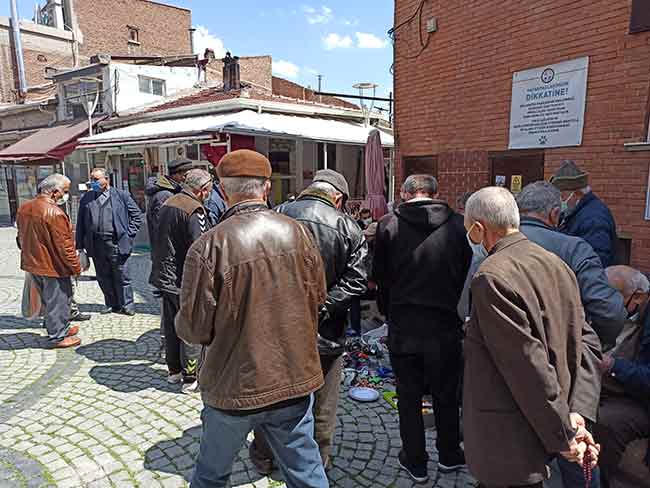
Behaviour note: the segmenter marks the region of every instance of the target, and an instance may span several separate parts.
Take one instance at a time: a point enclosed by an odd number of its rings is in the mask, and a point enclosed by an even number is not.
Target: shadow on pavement
[[[166,440],[156,443],[145,452],[144,466],[146,470],[172,474],[183,477],[187,482],[191,481],[195,463],[199,450],[202,429],[199,425],[184,431],[180,438]],[[246,443],[235,458],[229,486],[236,486],[254,484],[267,477],[258,474],[249,459],[248,452],[248,443]],[[282,481],[281,475],[276,471],[269,478],[275,481]]]
[[[43,323],[41,319],[31,321],[22,317],[14,315],[0,315],[0,329],[5,330],[38,329],[43,327]]]
[[[53,346],[46,334],[42,335],[29,332],[22,332],[14,334],[0,335],[0,351],[12,351],[30,349],[51,349]]]
[[[120,339],[104,339],[87,345],[83,345],[77,348],[76,353],[81,355],[90,360],[99,363],[119,363],[131,361],[148,361],[155,363],[164,364],[161,355],[161,344],[160,333],[158,329],[152,329],[142,335],[135,341]]]
[[[90,377],[99,384],[117,392],[124,393],[133,393],[151,388],[170,393],[181,393],[181,386],[167,383],[166,378],[166,372],[146,364],[111,364],[94,366],[89,373]]]

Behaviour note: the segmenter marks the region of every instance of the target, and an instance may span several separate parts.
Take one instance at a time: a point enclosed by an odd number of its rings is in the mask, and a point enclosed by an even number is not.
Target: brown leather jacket
[[[185,261],[180,300],[180,309],[175,322],[178,335],[187,342],[206,346],[199,377],[204,402],[214,408],[226,410],[252,410],[307,396],[324,385],[317,347],[318,309],[327,297],[324,267],[319,251],[308,230],[299,223],[256,202],[243,202],[231,208],[216,227],[194,242]]]
[[[17,225],[18,231],[17,242],[21,252],[21,269],[38,276],[55,277],[67,277],[79,275],[81,271],[80,264],[75,248],[71,224],[69,218],[64,211],[53,202],[51,198],[45,195],[40,195],[20,206],[17,216]]]

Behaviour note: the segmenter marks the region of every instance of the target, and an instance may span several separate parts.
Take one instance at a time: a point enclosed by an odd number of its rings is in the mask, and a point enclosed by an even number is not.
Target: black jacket
[[[155,239],[158,243],[159,251],[153,258],[152,263],[151,283],[162,292],[174,294],[179,294],[182,281],[183,270],[186,256],[192,243],[210,229],[211,225],[206,210],[201,202],[189,191],[185,190],[167,199],[160,209],[158,233]]]
[[[457,307],[473,254],[467,242],[462,216],[454,212],[445,202],[436,200],[422,200],[402,204],[393,213],[386,216],[380,221],[375,240],[375,252],[373,264],[373,276],[378,284],[382,307],[389,320],[389,346],[395,353],[410,353],[425,352],[435,348],[439,334],[460,331],[461,322],[457,314]]]
[[[364,294],[367,289],[368,265],[366,258],[368,251],[367,244],[361,230],[353,218],[339,211],[327,198],[304,192],[297,200],[282,204],[276,208],[278,212],[293,218],[309,228],[314,236],[324,262],[328,294],[325,304],[330,318],[320,325],[319,331],[322,336],[332,341],[338,341],[343,337],[347,318],[347,312],[353,299]]]
[[[152,263],[158,259],[157,254],[159,250],[158,242],[161,242],[156,238],[159,230],[159,215],[161,207],[167,199],[181,191],[181,186],[177,183],[162,174],[161,176],[149,178],[145,187],[145,194],[149,197],[146,214],[147,226],[150,243]],[[153,284],[151,276],[149,282]]]

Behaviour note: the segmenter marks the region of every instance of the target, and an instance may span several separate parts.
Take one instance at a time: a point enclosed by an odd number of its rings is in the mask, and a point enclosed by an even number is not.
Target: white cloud
[[[358,26],[360,22],[358,21],[360,20],[356,19],[351,20],[347,19],[343,21],[343,24],[346,26]]]
[[[373,34],[367,33],[357,32],[355,33],[357,40],[357,47],[363,49],[378,49],[385,48],[388,44],[388,39],[383,39]]]
[[[314,24],[327,24],[332,20],[333,16],[333,10],[328,7],[323,5],[319,9],[309,6],[304,6],[303,9],[308,23],[313,25]]]
[[[305,70],[308,73],[315,76],[320,74],[320,72],[319,71],[315,69],[310,67],[306,67]]]
[[[296,79],[301,71],[300,67],[288,61],[282,60],[273,60],[273,64],[272,67],[273,73],[282,77]]]
[[[225,57],[226,51],[223,41],[219,38],[209,32],[208,28],[199,24],[194,33],[194,54],[198,54],[202,58],[206,49],[209,48],[214,50],[216,58],[221,58]]]
[[[350,48],[353,44],[353,39],[349,36],[342,36],[336,33],[331,33],[323,39],[323,44],[326,50],[331,50],[341,48]]]

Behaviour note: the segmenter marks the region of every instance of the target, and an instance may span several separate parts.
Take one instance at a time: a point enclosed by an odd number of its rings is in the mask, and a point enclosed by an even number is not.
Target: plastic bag
[[[25,318],[29,320],[37,320],[43,315],[42,310],[42,303],[40,291],[31,273],[26,272],[23,290],[21,309],[22,315]]]

